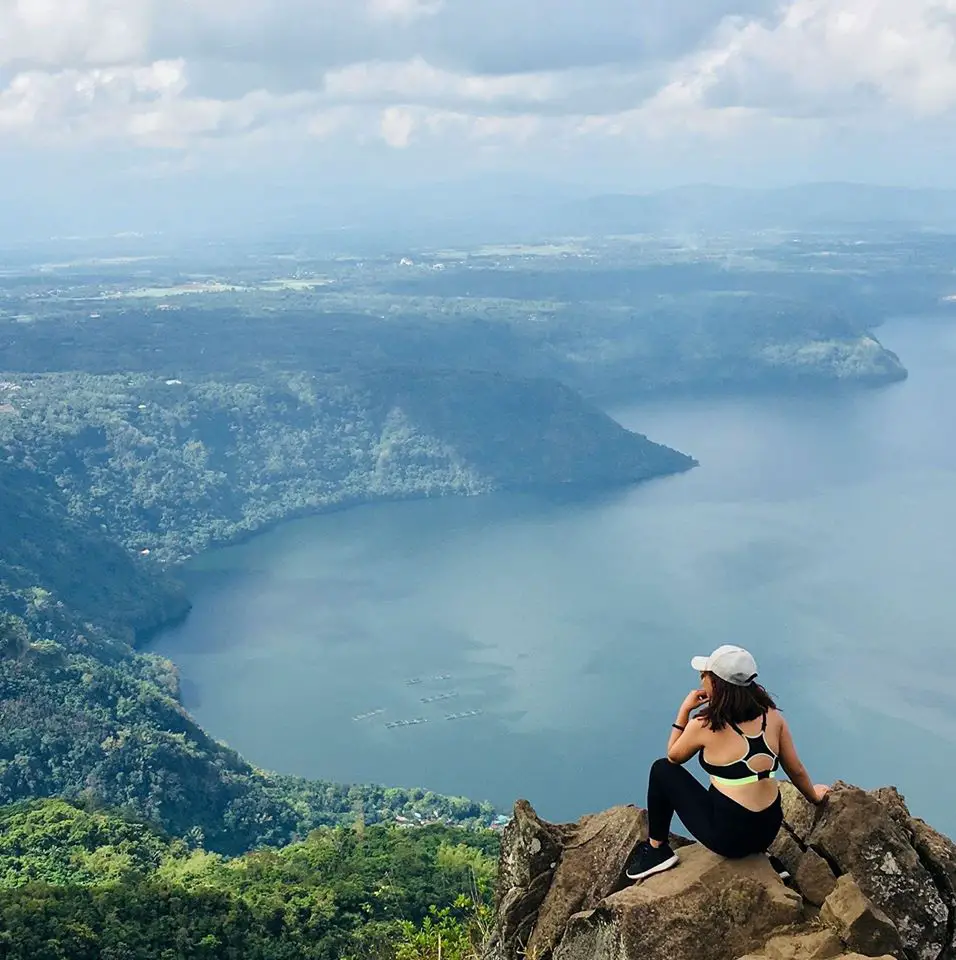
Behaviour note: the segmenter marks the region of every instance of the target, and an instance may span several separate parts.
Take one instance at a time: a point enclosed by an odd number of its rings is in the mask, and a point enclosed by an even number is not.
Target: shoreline
[[[320,506],[292,511],[283,516],[270,519],[254,529],[239,530],[232,536],[212,542],[199,552],[171,562],[156,561],[169,577],[181,585],[177,572],[200,557],[211,552],[243,545],[288,523],[346,512],[368,506],[422,502],[430,500],[471,499],[506,494],[534,494],[559,501],[561,493],[579,501],[621,490],[682,475],[700,466],[699,461],[688,455],[673,451],[686,459],[679,469],[627,482],[609,481],[602,485],[568,484],[533,484],[491,489],[474,493],[418,494],[356,497]],[[180,625],[187,620],[194,606],[184,587],[187,608],[171,618],[141,629],[134,629],[134,650],[138,653],[149,652],[147,646],[165,631]]]

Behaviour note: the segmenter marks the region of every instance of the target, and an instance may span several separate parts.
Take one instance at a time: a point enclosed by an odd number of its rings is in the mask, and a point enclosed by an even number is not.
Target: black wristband
[[[684,731],[686,727],[680,725],[676,723],[672,723],[672,727],[680,731]]]

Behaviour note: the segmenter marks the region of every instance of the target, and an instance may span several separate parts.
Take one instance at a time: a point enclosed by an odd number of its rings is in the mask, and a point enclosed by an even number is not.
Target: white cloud
[[[898,129],[921,118],[943,117],[956,106],[956,0],[734,0],[463,0],[0,0],[0,129],[7,152],[19,144],[109,142],[184,150],[226,138],[340,143],[362,149],[373,143],[404,151],[426,143],[429,150],[507,147],[550,154],[594,142],[598,149],[633,150],[650,141],[663,144],[691,135],[712,141],[751,143],[797,127],[822,140],[829,129]]]
[[[415,128],[415,119],[411,111],[398,107],[391,107],[383,111],[381,121],[381,135],[385,142],[391,147],[398,149],[402,149],[408,146]]]
[[[395,19],[408,22],[423,17],[436,15],[444,5],[443,0],[369,0],[368,5],[369,14],[374,19]]]
[[[188,85],[186,65],[181,61],[160,61],[144,66],[108,67],[52,72],[33,71],[18,73],[0,93],[0,131],[9,135],[20,134],[68,147],[73,140],[129,141],[144,146],[187,148],[195,138],[245,135],[268,124],[306,116],[317,105],[318,95],[308,93],[276,96],[264,91],[252,91],[239,98],[224,100],[185,96]]]
[[[324,85],[326,95],[333,99],[352,100],[430,103],[451,101],[463,103],[497,104],[546,102],[556,96],[560,79],[558,75],[520,74],[493,76],[466,75],[437,68],[419,57],[403,62],[359,63],[327,73]]]
[[[732,107],[757,109],[773,115],[794,116],[865,115],[885,109],[913,116],[939,114],[956,105],[956,0],[793,0],[776,23],[729,21],[710,47],[685,59],[678,67],[675,78],[657,95],[657,107],[670,106],[675,110]]]
[[[59,68],[87,65],[115,65],[141,62],[146,55],[150,33],[151,5],[145,0],[0,0],[0,63]]]
[[[106,132],[119,119],[141,107],[175,102],[186,86],[183,61],[160,61],[145,66],[126,66],[95,68],[84,70],[69,69],[56,72],[27,71],[16,74],[0,93],[0,128],[10,132],[23,131],[54,137],[66,137],[76,127]]]

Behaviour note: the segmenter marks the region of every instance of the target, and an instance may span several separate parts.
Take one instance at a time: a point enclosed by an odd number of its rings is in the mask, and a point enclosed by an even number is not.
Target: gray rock
[[[573,916],[554,954],[554,960],[732,960],[764,944],[774,930],[800,921],[803,915],[801,898],[781,883],[765,855],[738,861],[726,860],[696,844],[681,850],[682,862],[678,867],[607,897],[596,909]]]
[[[922,861],[900,811],[906,809],[901,800],[896,808],[884,796],[866,793],[858,788],[840,784],[833,790],[809,836],[809,842],[844,874],[851,874],[864,895],[885,913],[899,932],[906,955],[913,960],[939,960],[949,939],[950,905],[942,897],[933,875]]]
[[[886,914],[866,898],[853,878],[845,875],[839,878],[833,891],[826,899],[820,913],[821,921],[831,926],[849,947],[870,956],[889,953],[899,955],[904,950],[899,932]]]
[[[547,894],[565,842],[572,834],[572,827],[547,823],[541,820],[527,801],[519,800],[515,805],[513,818],[502,835],[496,902],[495,925],[487,953],[502,960],[515,960],[524,955],[525,947],[537,921],[538,911]]]
[[[790,783],[785,781],[780,784],[780,790],[785,828],[805,847],[809,837],[823,810],[823,805],[814,805],[809,803],[797,789]]]
[[[837,879],[826,860],[811,848],[801,855],[796,870],[793,874],[795,884],[803,897],[812,904],[819,907],[834,889]]]
[[[942,960],[956,959],[956,843],[939,833],[921,819],[911,817],[903,798],[895,788],[887,787],[873,792],[873,796],[883,803],[888,813],[907,833],[919,858],[933,878],[940,895],[948,910],[947,924],[949,936]]]
[[[564,847],[559,865],[538,915],[538,922],[527,946],[528,956],[547,957],[561,938],[572,916],[598,903],[621,886],[628,857],[640,841],[647,838],[647,813],[633,806],[620,806],[597,815],[584,818]]]
[[[778,833],[770,848],[769,852],[780,860],[794,877],[803,856],[804,850],[785,826]]]
[[[762,955],[769,960],[830,960],[844,955],[844,944],[831,929],[818,929],[809,932],[773,937],[767,942]]]
[[[956,844],[910,816],[902,797],[890,787],[870,793],[838,783],[824,805],[810,805],[791,786],[782,788],[787,822],[772,850],[792,871],[799,894],[784,887],[764,855],[737,861],[723,860],[697,844],[680,847],[681,864],[640,884],[621,889],[623,867],[634,845],[646,836],[646,814],[635,807],[618,807],[573,824],[555,825],[542,822],[526,802],[518,802],[514,820],[503,836],[496,920],[487,960],[753,960],[825,960],[882,954],[894,960],[956,960],[953,925],[956,882]],[[674,846],[688,843],[672,837]]]

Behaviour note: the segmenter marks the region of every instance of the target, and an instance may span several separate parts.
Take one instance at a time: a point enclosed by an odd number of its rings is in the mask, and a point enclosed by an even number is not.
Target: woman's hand
[[[699,688],[689,692],[681,705],[679,713],[682,718],[689,718],[692,711],[704,705],[708,700],[707,692],[703,689]]]
[[[813,791],[815,795],[817,804],[823,803],[830,791],[830,787],[826,785],[818,784],[813,786]]]

